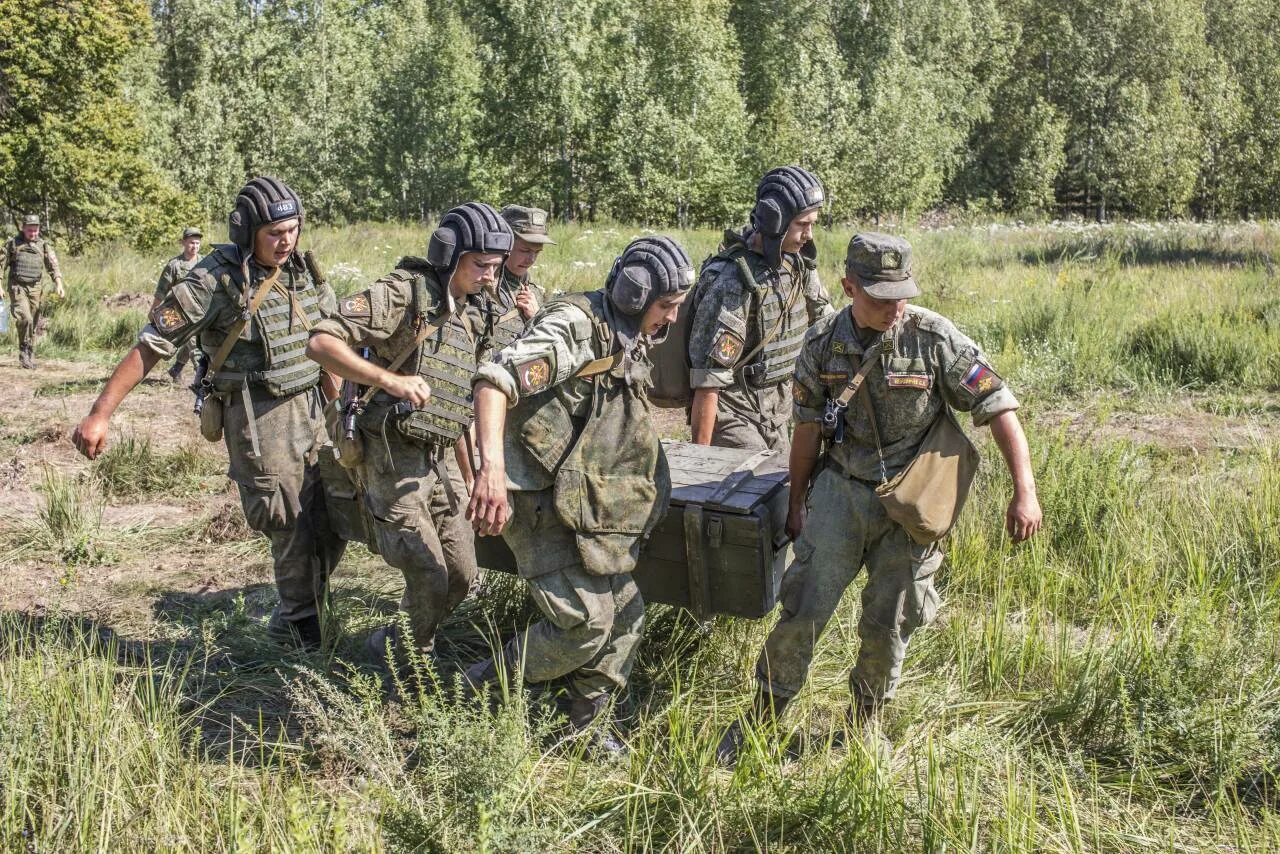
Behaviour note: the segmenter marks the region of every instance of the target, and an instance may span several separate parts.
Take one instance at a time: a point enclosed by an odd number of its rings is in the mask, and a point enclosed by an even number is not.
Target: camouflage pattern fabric
[[[761,388],[750,387],[734,370],[734,364],[756,347],[762,335],[753,292],[757,282],[744,282],[739,265],[716,255],[703,266],[700,283],[693,299],[689,346],[691,388],[714,388],[720,393],[712,445],[757,450],[774,449],[787,454],[790,442],[791,389],[789,380]],[[791,269],[804,270],[803,301],[809,324],[832,312],[829,295],[816,273],[793,256],[769,278],[769,287],[784,300],[791,292]],[[762,254],[746,249],[751,268],[766,270]],[[749,233],[726,232],[726,242],[746,243],[750,238]],[[789,317],[774,340],[784,339],[795,332]]]
[[[815,645],[845,590],[865,564],[868,574],[859,626],[861,646],[850,680],[857,701],[873,704],[893,696],[911,633],[934,620],[939,603],[932,580],[944,556],[937,544],[919,546],[900,526],[888,519],[874,489],[881,478],[881,463],[865,408],[854,400],[845,413],[845,442],[828,447],[826,468],[817,476],[807,500],[808,516],[794,548],[795,560],[782,580],[782,615],[766,642],[757,666],[758,679],[778,696],[791,697],[803,686]],[[986,361],[977,345],[940,314],[910,305],[892,336],[893,347],[869,373],[861,393],[870,393],[885,451],[885,476],[892,477],[912,459],[943,405],[971,413],[978,426],[1000,413],[1017,409],[1018,402]],[[857,329],[850,309],[820,320],[809,332],[796,366],[794,416],[798,423],[821,422],[826,400],[836,398],[862,361],[864,349],[880,341],[877,333]]]
[[[182,255],[178,255],[168,261],[162,271],[157,283],[154,293],[153,301],[164,301],[177,283],[183,280],[193,267],[199,262],[199,258],[189,261]],[[199,351],[199,343],[197,337],[193,335],[179,348],[174,358],[175,366],[180,366],[185,364],[193,358]]]
[[[757,663],[757,677],[776,697],[793,697],[805,682],[815,646],[846,590],[865,563],[868,571],[858,628],[861,645],[850,679],[855,696],[869,703],[893,697],[911,633],[933,621],[940,603],[932,580],[944,557],[937,545],[921,546],[913,542],[902,527],[888,519],[872,486],[826,469],[817,478],[807,502],[809,511],[803,532],[794,545],[795,560],[784,575],[780,593],[782,615],[767,640]]]
[[[943,316],[910,304],[893,337],[893,351],[884,355],[868,375],[862,393],[870,393],[884,452],[887,477],[892,477],[910,461],[943,405],[971,414],[975,425],[982,426],[998,413],[1018,409],[1018,402],[976,345]],[[820,422],[827,399],[836,398],[862,362],[864,348],[849,309],[824,319],[810,329],[796,367],[793,391],[796,422]],[[852,476],[877,483],[881,477],[879,459],[866,410],[856,399],[845,410],[845,442],[829,448],[830,459]]]
[[[505,650],[506,661],[523,662],[525,680],[537,683],[569,676],[570,690],[577,696],[590,698],[626,686],[642,634],[644,618],[644,602],[630,573],[600,577],[584,570],[573,533],[556,519],[553,491],[549,490],[510,492],[513,516],[503,536],[515,555],[522,575],[528,581],[530,594],[545,619],[510,641]]]
[[[250,394],[261,455],[254,457],[248,416],[241,393],[223,393],[223,435],[229,458],[229,476],[237,485],[248,526],[270,538],[276,582],[280,600],[276,615],[291,622],[317,614],[324,599],[328,578],[346,545],[331,532],[317,467],[310,462],[325,433],[319,394],[315,386],[278,398],[251,384]],[[238,289],[230,281],[236,269],[212,253],[196,265],[152,312],[151,320],[139,334],[139,343],[165,358],[171,358],[181,344],[195,335],[211,356],[243,312],[237,301]],[[227,364],[243,371],[260,369],[266,362],[262,343],[252,323],[233,349]],[[337,307],[332,291],[326,287],[321,292],[321,313],[330,313]],[[253,288],[268,274],[254,262],[249,269]]]
[[[405,435],[389,421],[390,407],[374,402],[358,422],[366,454],[356,474],[381,556],[405,576],[405,589],[400,608],[407,614],[418,650],[430,651],[438,624],[464,600],[478,572],[472,530],[464,517],[462,505],[451,502],[442,477],[450,478],[455,499],[466,494],[453,458],[453,443],[425,441]],[[419,312],[435,315],[443,304],[443,289],[433,273],[427,273],[425,296],[432,304],[415,307],[415,277],[422,268],[411,259],[407,268],[403,259],[395,272],[379,279],[367,289],[340,301],[338,313],[314,326],[312,334],[330,334],[353,348],[370,347],[372,360],[385,368],[413,339]],[[454,319],[477,352],[487,341],[480,333],[483,321],[475,300],[469,300]],[[406,373],[418,369],[412,356],[401,370]],[[437,376],[425,376],[435,390],[440,385]],[[470,375],[458,379],[462,385],[469,388]],[[447,369],[442,363],[431,370]]]

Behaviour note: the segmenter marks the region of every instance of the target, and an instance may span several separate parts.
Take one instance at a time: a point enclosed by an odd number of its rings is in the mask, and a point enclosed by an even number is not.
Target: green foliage
[[[94,461],[92,471],[104,494],[109,497],[124,497],[165,493],[181,493],[193,491],[204,479],[221,473],[222,467],[217,459],[203,453],[195,446],[186,446],[170,452],[157,450],[149,437],[127,434],[115,439],[105,452]]]

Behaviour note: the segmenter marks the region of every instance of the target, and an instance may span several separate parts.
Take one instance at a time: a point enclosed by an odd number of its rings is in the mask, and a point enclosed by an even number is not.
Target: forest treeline
[[[464,198],[537,204],[566,219],[608,218],[648,224],[725,225],[743,218],[757,176],[774,165],[798,162],[818,172],[827,184],[832,218],[911,215],[943,205],[982,213],[1224,217],[1276,215],[1280,207],[1280,4],[1272,0],[336,0],[0,1],[0,207],[43,212],[77,244],[127,236],[144,243],[171,236],[174,223],[220,219],[239,184],[251,173],[280,174],[301,192],[310,214],[326,221],[427,218]]]

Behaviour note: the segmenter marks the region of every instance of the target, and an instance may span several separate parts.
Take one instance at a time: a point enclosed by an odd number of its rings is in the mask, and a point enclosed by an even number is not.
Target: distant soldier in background
[[[572,732],[582,732],[608,711],[611,695],[627,686],[644,620],[643,600],[632,576],[641,542],[666,512],[671,478],[646,398],[650,372],[647,347],[673,323],[694,279],[693,266],[683,248],[667,237],[634,240],[616,261],[603,290],[554,298],[538,315],[524,335],[480,367],[475,377],[476,430],[481,461],[468,513],[477,532],[487,537],[503,533],[544,620],[509,641],[497,657],[477,662],[465,672],[468,684],[479,691],[521,670],[526,681],[541,684],[564,678],[568,693],[555,699]],[[626,750],[613,733],[600,731],[598,745],[611,753]]]
[[[744,720],[758,725],[775,719],[804,685],[816,645],[845,592],[865,565],[868,575],[858,627],[860,648],[849,678],[851,697],[847,723],[854,730],[872,724],[881,707],[894,696],[911,634],[932,622],[941,603],[933,582],[944,556],[939,542],[921,544],[887,514],[875,488],[898,474],[913,460],[938,418],[953,418],[952,409],[970,413],[976,427],[988,425],[1013,480],[1013,495],[1006,512],[1006,529],[1014,542],[1026,541],[1040,529],[1042,519],[1026,439],[1016,413],[1018,402],[976,344],[943,316],[908,303],[921,292],[911,274],[911,246],[901,238],[875,233],[856,234],[849,244],[842,287],[852,302],[848,309],[819,321],[808,333],[796,366],[793,396],[796,423],[790,459],[790,504],[786,530],[794,540],[794,560],[781,581],[781,617],[768,637],[757,663],[758,694],[746,718],[732,724],[718,747],[717,759],[728,766],[736,762],[744,740]],[[835,430],[824,446],[823,418],[830,411]],[[834,406],[848,388],[862,399]]]
[[[346,545],[332,530],[314,454],[324,439],[321,367],[306,357],[307,331],[337,309],[332,288],[313,279],[297,249],[303,225],[303,206],[295,191],[275,178],[257,176],[241,188],[229,218],[230,244],[219,245],[190,271],[153,310],[133,349],[122,359],[72,438],[82,454],[93,460],[105,449],[110,416],[149,371],[195,334],[209,362],[201,367],[197,395],[204,395],[201,429],[207,440],[225,440],[231,479],[237,484],[247,525],[269,538],[279,601],[267,625],[268,636],[280,643],[315,650],[322,642],[321,617],[330,576]]]
[[[496,285],[513,240],[511,228],[489,205],[472,202],[448,210],[428,242],[426,258],[408,257],[367,289],[342,300],[337,314],[314,326],[307,353],[326,368],[350,382],[378,389],[353,425],[359,433],[364,457],[355,470],[378,550],[387,563],[403,572],[405,584],[401,607],[407,615],[414,649],[430,654],[438,624],[464,600],[477,573],[473,534],[465,519],[461,484],[453,482],[451,459],[472,422],[471,381],[482,351],[489,349],[489,323],[483,291]],[[368,641],[372,655],[392,669],[408,660],[398,626],[375,630]],[[369,348],[368,360],[352,348]]]
[[[41,221],[38,215],[31,214],[23,218],[20,233],[5,243],[2,263],[7,272],[6,281],[8,289],[12,316],[14,320],[18,338],[20,367],[27,369],[34,369],[34,349],[44,296],[41,284],[44,272],[48,272],[55,286],[58,299],[65,298],[65,292],[57,257],[51,245],[41,237]]]
[[[692,438],[695,443],[746,449],[788,451],[791,410],[791,375],[807,326],[831,311],[829,295],[818,278],[812,232],[826,195],[818,178],[802,168],[790,166],[769,171],[759,183],[750,226],[740,232],[726,230],[720,252],[705,262],[692,300],[689,339]]]
[[[202,233],[199,228],[189,227],[183,231],[180,243],[182,252],[167,262],[157,283],[151,308],[153,310],[165,300],[178,282],[182,281],[200,259]],[[178,350],[168,374],[173,382],[178,382],[185,366],[198,351],[199,346],[197,338],[193,335]]]

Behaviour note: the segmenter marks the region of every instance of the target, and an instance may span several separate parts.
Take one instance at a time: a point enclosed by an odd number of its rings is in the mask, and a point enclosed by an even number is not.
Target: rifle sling
[[[205,376],[205,382],[211,384],[228,357],[236,342],[252,318],[257,312],[268,294],[279,280],[281,270],[278,266],[272,274],[262,281],[250,300],[247,310],[241,316],[230,328],[226,336],[210,361]]]
[[[388,371],[393,373],[397,371],[417,348],[429,337],[434,334],[448,322],[455,312],[447,311],[433,323],[424,325],[415,336],[414,340],[399,353],[387,367]],[[377,385],[370,385],[359,399],[360,406],[367,405],[381,388]]]

